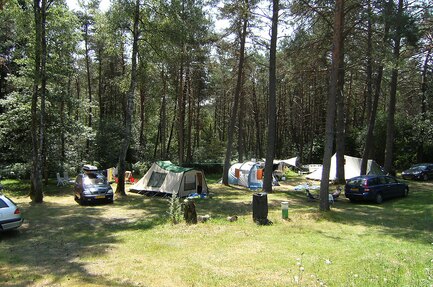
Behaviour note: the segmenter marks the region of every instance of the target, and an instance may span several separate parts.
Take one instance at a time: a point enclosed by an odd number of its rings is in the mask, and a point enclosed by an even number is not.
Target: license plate
[[[351,191],[358,191],[360,189],[358,188],[351,188]]]
[[[100,196],[95,196],[96,199],[102,199],[106,197],[103,195],[98,195]]]

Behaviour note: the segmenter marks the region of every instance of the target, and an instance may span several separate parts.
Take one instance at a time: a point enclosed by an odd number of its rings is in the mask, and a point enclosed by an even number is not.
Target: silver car
[[[6,196],[1,193],[0,194],[0,231],[4,231],[8,230],[15,229],[21,226],[23,222],[23,218],[22,217],[21,212],[14,202]]]

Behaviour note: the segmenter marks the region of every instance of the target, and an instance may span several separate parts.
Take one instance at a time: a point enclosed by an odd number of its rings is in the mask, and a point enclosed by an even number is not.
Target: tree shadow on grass
[[[146,230],[163,223],[160,206],[150,204],[146,206],[146,218],[131,218],[127,215],[107,216],[107,209],[115,208],[115,204],[107,206],[94,205],[84,206],[75,205],[71,196],[71,203],[45,202],[41,204],[20,204],[25,216],[25,224],[17,231],[0,234],[0,282],[6,286],[28,286],[42,281],[45,286],[56,285],[68,278],[80,281],[84,284],[92,284],[102,286],[130,286],[135,283],[125,281],[121,283],[108,279],[102,275],[92,274],[87,268],[85,258],[102,256],[112,250],[116,244],[121,243],[121,239],[115,234],[129,230]],[[137,203],[137,209],[141,203]]]
[[[375,228],[379,233],[410,241],[426,244],[433,242],[433,194],[428,183],[411,183],[409,196],[405,198],[396,198],[387,200],[380,204],[376,204],[369,202],[362,202],[352,203],[346,199],[343,192],[331,208],[331,212],[321,213],[317,210],[319,202],[307,202],[305,193],[298,191],[285,192],[287,198],[291,203],[291,209],[295,209],[309,207],[315,207],[315,212],[319,215],[316,220],[327,220],[346,225],[361,225]]]

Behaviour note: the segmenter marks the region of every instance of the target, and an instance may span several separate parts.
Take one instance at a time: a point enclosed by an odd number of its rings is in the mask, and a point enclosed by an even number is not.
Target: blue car
[[[407,184],[399,181],[394,177],[383,175],[366,175],[352,178],[347,181],[345,187],[345,195],[349,200],[353,202],[362,200],[375,202],[379,204],[384,201],[382,200],[397,197],[403,197],[407,196],[409,192],[409,188]]]
[[[422,164],[417,164],[408,169],[403,171],[401,175],[403,179],[408,179],[410,180],[415,179],[422,180],[426,181],[432,178],[433,178],[433,164],[429,163],[420,163]]]
[[[74,199],[81,205],[91,202],[103,202],[113,203],[113,191],[107,179],[97,168],[93,166],[85,165],[83,168],[83,173],[78,175],[75,182],[74,195]]]

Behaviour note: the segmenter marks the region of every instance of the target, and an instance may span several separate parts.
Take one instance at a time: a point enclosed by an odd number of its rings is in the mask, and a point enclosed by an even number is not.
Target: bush
[[[6,166],[1,169],[0,170],[0,175],[5,178],[9,178],[16,179],[14,178],[25,179],[29,179],[30,177],[31,171],[31,167],[29,163],[15,163],[10,165]]]

